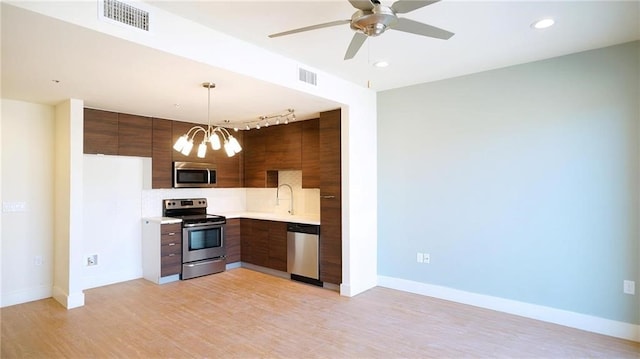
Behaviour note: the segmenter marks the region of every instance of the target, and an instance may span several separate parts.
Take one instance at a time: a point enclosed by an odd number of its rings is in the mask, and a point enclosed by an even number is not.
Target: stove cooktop
[[[226,219],[224,216],[207,214],[207,198],[196,198],[194,199],[167,199],[163,200],[163,216],[168,217],[182,219],[183,223],[183,226],[187,225],[191,226],[213,224],[226,224]]]

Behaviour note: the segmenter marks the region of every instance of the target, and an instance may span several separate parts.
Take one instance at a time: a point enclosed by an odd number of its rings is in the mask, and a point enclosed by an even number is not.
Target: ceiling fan
[[[454,35],[454,33],[426,24],[405,18],[399,18],[396,14],[404,14],[437,2],[441,0],[398,0],[389,7],[381,4],[379,0],[348,0],[357,11],[352,15],[351,19],[334,21],[305,27],[269,35],[270,38],[278,37],[302,32],[349,23],[351,28],[356,32],[353,37],[345,54],[344,60],[352,59],[356,54],[364,43],[368,36],[377,36],[390,29],[411,33],[423,36],[447,40]]]

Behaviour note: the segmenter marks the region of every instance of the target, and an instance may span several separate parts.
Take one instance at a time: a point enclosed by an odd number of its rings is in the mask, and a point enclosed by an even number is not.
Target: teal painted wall
[[[616,46],[430,83],[380,92],[378,96],[378,234],[378,274],[556,308],[639,325],[640,295],[622,294],[623,280],[634,280],[640,292],[640,205],[640,42],[633,42]],[[416,252],[431,253],[431,264],[418,264]]]

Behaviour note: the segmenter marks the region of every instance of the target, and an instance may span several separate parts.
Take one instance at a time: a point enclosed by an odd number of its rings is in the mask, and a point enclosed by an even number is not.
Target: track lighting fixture
[[[249,130],[252,128],[259,129],[262,127],[268,127],[271,125],[279,125],[283,123],[287,124],[291,121],[296,121],[295,113],[295,109],[288,109],[281,113],[277,114],[260,116],[257,121],[244,122],[246,125],[245,129]]]

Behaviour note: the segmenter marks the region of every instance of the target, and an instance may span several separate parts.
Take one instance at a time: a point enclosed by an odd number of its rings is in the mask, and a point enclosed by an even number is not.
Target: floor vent
[[[317,74],[308,70],[301,68],[299,68],[299,80],[306,83],[316,86],[317,86]]]
[[[103,17],[123,24],[137,28],[144,31],[149,31],[149,12],[135,7],[120,1],[114,0],[101,0],[102,4],[102,13]]]

